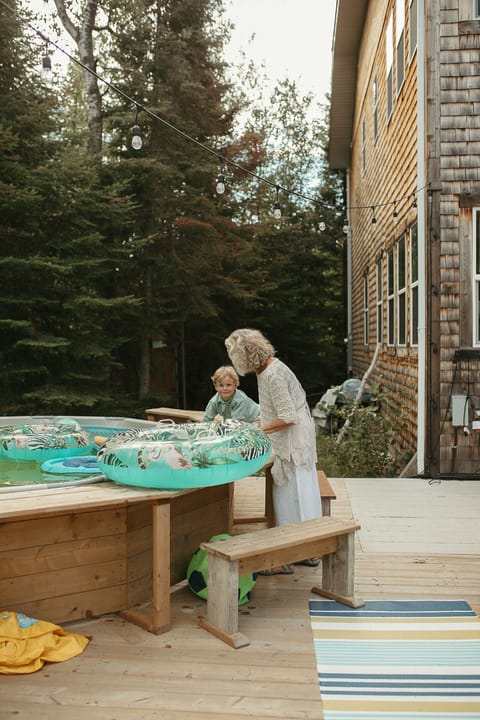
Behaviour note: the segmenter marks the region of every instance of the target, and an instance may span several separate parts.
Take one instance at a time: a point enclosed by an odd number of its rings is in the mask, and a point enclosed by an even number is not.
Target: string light
[[[397,201],[395,201],[394,204],[394,209],[392,215],[393,220],[394,224],[396,224],[398,220],[398,212],[396,208],[397,208]]]
[[[218,174],[216,182],[216,192],[221,195],[225,192],[225,167],[222,165],[220,168],[219,174]]]
[[[281,206],[279,200],[279,194],[280,186],[276,185],[276,200],[274,204],[274,210],[273,214],[275,219],[280,219],[282,216]]]
[[[133,149],[138,151],[142,148],[143,144],[142,132],[140,127],[138,124],[138,113],[139,109],[137,105],[136,113],[135,122],[131,130],[132,136],[131,141],[131,145]]]
[[[45,43],[45,49],[44,54],[42,58],[42,65],[41,74],[44,81],[49,81],[51,77],[52,69],[51,57],[48,53],[48,43]]]
[[[344,234],[346,234],[347,235],[349,231],[349,223],[347,218],[344,219],[343,230]]]
[[[322,232],[324,232],[326,228],[326,225],[325,220],[323,215],[321,215],[319,220],[318,229]]]
[[[372,212],[372,216],[371,221],[372,226],[375,226],[377,222],[377,219],[375,215],[375,208],[373,205],[371,208]]]

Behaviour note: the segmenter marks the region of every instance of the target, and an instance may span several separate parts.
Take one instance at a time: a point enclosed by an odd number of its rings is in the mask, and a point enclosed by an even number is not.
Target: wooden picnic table
[[[145,412],[147,420],[156,421],[166,420],[170,419],[177,423],[199,422],[203,421],[204,411],[186,410],[176,408],[164,407],[160,407],[158,408],[154,408],[146,409]]]

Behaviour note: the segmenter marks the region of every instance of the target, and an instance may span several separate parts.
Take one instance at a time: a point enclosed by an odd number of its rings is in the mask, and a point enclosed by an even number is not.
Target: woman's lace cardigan
[[[263,371],[257,375],[259,399],[261,415],[261,426],[266,425],[279,418],[288,423],[295,423],[287,428],[269,434],[275,454],[275,459],[272,471],[274,482],[281,485],[287,482],[291,474],[292,466],[298,466],[315,467],[317,458],[315,429],[313,421],[306,399],[305,391],[291,369],[276,357]]]

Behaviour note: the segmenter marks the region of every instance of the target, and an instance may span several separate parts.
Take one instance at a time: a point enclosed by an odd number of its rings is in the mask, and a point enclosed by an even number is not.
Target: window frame
[[[372,129],[373,139],[374,145],[378,138],[378,114],[379,106],[378,79],[378,72],[376,72],[373,79],[372,88]]]
[[[411,63],[417,50],[418,42],[418,5],[417,0],[409,0],[409,62]],[[476,1],[480,3],[480,0],[474,0]]]
[[[368,273],[365,273],[363,277],[363,335],[364,345],[369,345],[369,300],[368,296],[369,292]]]
[[[395,5],[395,47],[396,69],[396,95],[398,96],[405,82],[405,71],[406,67],[405,56],[405,0],[396,0]]]
[[[393,13],[391,11],[387,24],[385,40],[386,42],[386,111],[387,123],[389,122],[393,112]]]
[[[377,262],[376,269],[376,326],[377,344],[383,342],[383,269],[382,256]]]
[[[387,252],[387,344],[392,347],[395,346],[395,256],[394,247],[392,246]]]
[[[367,136],[366,129],[366,119],[363,115],[362,124],[362,135],[361,164],[362,176],[366,171],[366,164],[367,160],[366,155]]]
[[[418,266],[418,225],[415,221],[410,228],[409,232],[410,240],[409,256],[410,268],[410,306],[409,310],[410,322],[410,344],[414,347],[418,347],[418,324],[419,320],[418,309],[419,287]]]
[[[405,347],[407,343],[408,322],[407,309],[407,264],[406,241],[406,236],[404,233],[398,240],[396,244],[396,274],[397,286],[396,293],[397,335],[397,345],[400,347]]]

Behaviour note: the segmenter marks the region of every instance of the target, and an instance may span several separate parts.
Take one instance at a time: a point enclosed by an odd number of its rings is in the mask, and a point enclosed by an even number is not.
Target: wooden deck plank
[[[237,652],[196,626],[197,616],[205,612],[206,604],[184,587],[172,594],[172,628],[161,636],[152,635],[114,615],[93,620],[64,624],[63,628],[93,637],[83,654],[65,663],[49,664],[33,675],[2,676],[2,720],[25,720],[34,717],[44,720],[59,720],[67,717],[77,720],[193,720],[244,720],[247,716],[260,720],[322,720],[322,711],[308,611],[311,584],[318,581],[321,569],[297,566],[293,576],[259,577],[250,601],[239,609],[239,630],[248,633],[251,644]],[[480,577],[478,571],[478,555],[435,555],[382,553],[365,554],[356,543],[356,591],[365,599],[397,598],[466,599],[480,615]],[[254,492],[261,484],[235,483],[235,513],[237,517],[255,514],[263,507],[261,495]],[[343,480],[331,480],[338,496],[331,511],[334,517],[351,520],[352,514]]]

